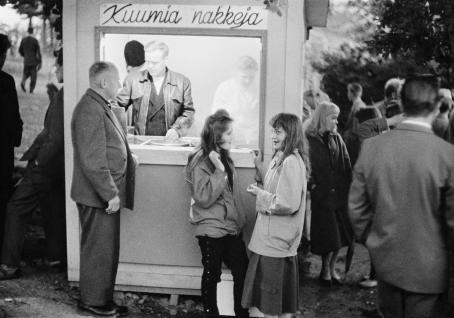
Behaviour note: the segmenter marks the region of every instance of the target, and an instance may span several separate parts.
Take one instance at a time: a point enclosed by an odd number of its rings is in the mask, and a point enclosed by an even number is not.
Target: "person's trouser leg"
[[[241,306],[241,302],[245,278],[247,270],[248,264],[248,258],[246,252],[245,245],[241,237],[230,236],[226,236],[224,239],[226,243],[223,256],[223,261],[231,271],[233,277],[234,285],[233,289],[234,297],[234,311],[236,317],[248,317],[249,313],[248,309]]]
[[[403,297],[401,289],[380,280],[378,282],[378,291],[377,295],[378,299],[378,311],[382,314],[384,318],[404,318],[403,307]]]
[[[404,291],[404,318],[439,318],[443,317],[443,307],[444,303],[442,294],[429,294],[415,293]]]
[[[66,264],[66,226],[65,203],[65,189],[64,180],[62,177],[61,180],[52,180],[52,188],[48,195],[41,204],[42,209],[43,221],[47,245],[47,252],[48,260],[52,262],[55,261],[59,261]]]
[[[26,65],[24,65],[23,72],[22,80],[21,81],[21,85],[24,86],[27,79],[31,76],[30,71],[30,66]]]
[[[222,242],[222,238],[211,238],[207,236],[198,237],[199,244],[202,255],[202,263],[204,268],[202,276],[201,286],[202,302],[204,309],[204,317],[217,317],[219,314],[217,304],[217,285],[220,281],[222,265],[222,255],[223,249]]]
[[[34,210],[38,207],[43,195],[49,191],[49,182],[47,178],[43,178],[37,170],[33,167],[28,167],[25,177],[17,187],[8,203],[5,226],[5,231],[2,249],[1,263],[11,266],[18,267],[20,264],[24,241],[26,228],[26,222]]]
[[[7,206],[7,204],[11,196],[13,188],[12,180],[12,176],[14,167],[14,149],[12,146],[4,145],[0,143],[1,150],[0,159],[0,218],[0,247],[2,246],[3,238],[4,237],[5,221]]]
[[[431,294],[415,293],[407,291],[382,281],[378,281],[378,307],[384,318],[437,318],[442,317],[443,307],[443,294]]]
[[[36,66],[31,66],[30,69],[30,79],[31,77],[30,84],[30,93],[34,93],[33,92],[35,88],[37,79],[37,71]]]
[[[81,204],[77,204],[81,226],[80,261],[80,298],[83,303],[92,306],[104,306],[113,303],[113,293],[118,266],[119,256],[120,230],[120,213],[107,214],[104,209],[89,207]]]

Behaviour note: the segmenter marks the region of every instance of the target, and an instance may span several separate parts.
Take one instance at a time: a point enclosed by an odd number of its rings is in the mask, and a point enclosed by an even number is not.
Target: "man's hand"
[[[179,138],[179,134],[178,133],[175,129],[172,128],[168,130],[166,134],[165,139],[171,141],[175,141]]]
[[[212,150],[209,155],[209,158],[215,167],[220,170],[224,172],[225,170],[225,168],[221,161],[220,156],[220,154],[215,151]]]
[[[40,63],[36,65],[36,71],[39,71],[41,69],[42,65],[42,63]]]
[[[112,200],[108,201],[108,205],[106,209],[106,213],[109,214],[116,213],[120,208],[120,200],[118,196],[118,195],[111,199]]]

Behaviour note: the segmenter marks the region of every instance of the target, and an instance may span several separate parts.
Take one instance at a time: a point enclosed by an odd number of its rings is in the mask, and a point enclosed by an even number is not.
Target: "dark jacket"
[[[349,187],[351,180],[351,166],[348,152],[344,142],[339,134],[335,132],[332,136],[338,150],[337,160],[331,166],[330,159],[329,150],[327,146],[319,135],[315,136],[308,135],[310,153],[311,173],[310,187],[312,204],[320,205],[329,209],[337,209],[342,207],[346,207]]]
[[[18,147],[21,143],[23,123],[20,116],[17,94],[13,77],[7,73],[0,70],[0,143],[1,147]]]
[[[166,125],[167,130],[173,128],[178,131],[180,135],[184,135],[187,130],[191,127],[194,119],[194,111],[193,102],[191,94],[191,84],[188,78],[183,75],[167,69],[166,79],[163,83],[163,89]],[[135,129],[135,134],[145,135],[149,103],[152,84],[148,78],[148,71],[143,71],[130,72],[125,80],[124,85],[117,97],[117,101],[120,106],[126,107],[133,105],[133,112],[132,118]]]
[[[40,47],[38,42],[35,38],[31,36],[26,36],[28,37],[23,38],[21,42],[19,47],[19,51],[20,55],[24,57],[24,65],[27,66],[35,66],[41,63],[41,56]]]
[[[120,197],[120,206],[133,209],[135,173],[135,163],[130,151],[124,132],[115,116],[109,108],[106,101],[92,89],[88,89],[74,110],[71,125],[72,139],[74,151],[74,164],[71,196],[74,201],[90,207],[101,208],[107,208],[107,202],[117,195]]]
[[[63,114],[64,110],[63,105],[63,88],[61,88],[50,103],[44,120],[44,128],[36,138],[31,146],[24,154],[21,159],[24,161],[34,161],[36,160],[43,173],[53,176],[64,176],[64,145]]]

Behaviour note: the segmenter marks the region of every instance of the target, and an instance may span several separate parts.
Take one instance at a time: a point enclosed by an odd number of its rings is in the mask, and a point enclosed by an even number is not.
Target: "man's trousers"
[[[87,206],[77,203],[81,225],[80,262],[80,287],[81,301],[85,304],[92,306],[100,306],[109,305],[113,300],[113,293],[119,261],[120,225],[120,216],[119,212],[107,215],[106,210]]]
[[[57,178],[50,177],[44,174],[40,168],[31,163],[28,166],[24,177],[13,193],[7,205],[2,251],[1,263],[11,266],[18,267],[20,263],[26,231],[26,225],[29,218],[36,209],[40,207],[43,220],[44,231],[46,236],[47,248],[47,256],[49,261],[59,261],[65,264],[66,258],[66,232],[65,209],[65,200],[64,179],[62,176]]]
[[[30,77],[30,92],[32,93],[34,90],[36,85],[37,77],[37,66],[35,65],[24,65],[22,81],[21,80],[21,84],[25,85],[26,80]]]
[[[443,294],[431,294],[415,293],[407,291],[387,283],[379,280],[378,283],[378,305],[380,313],[382,314],[384,318],[443,318]]]

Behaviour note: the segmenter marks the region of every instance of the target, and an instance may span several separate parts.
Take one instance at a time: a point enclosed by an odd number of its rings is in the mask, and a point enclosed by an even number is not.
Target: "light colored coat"
[[[257,217],[252,236],[248,248],[253,252],[260,255],[271,257],[284,257],[295,256],[301,239],[305,216],[306,195],[307,185],[306,168],[302,158],[297,152],[285,158],[281,163],[282,153],[276,155],[270,163],[269,167],[264,180],[264,188],[259,190],[256,199]]]
[[[447,235],[453,240],[454,222],[454,147],[433,134],[430,128],[403,122],[390,132],[365,140],[362,146],[362,150],[354,169],[354,174],[349,196],[349,213],[356,236],[362,241],[365,241],[377,273],[378,279],[402,289],[415,293],[441,293],[446,291],[448,282]]]

